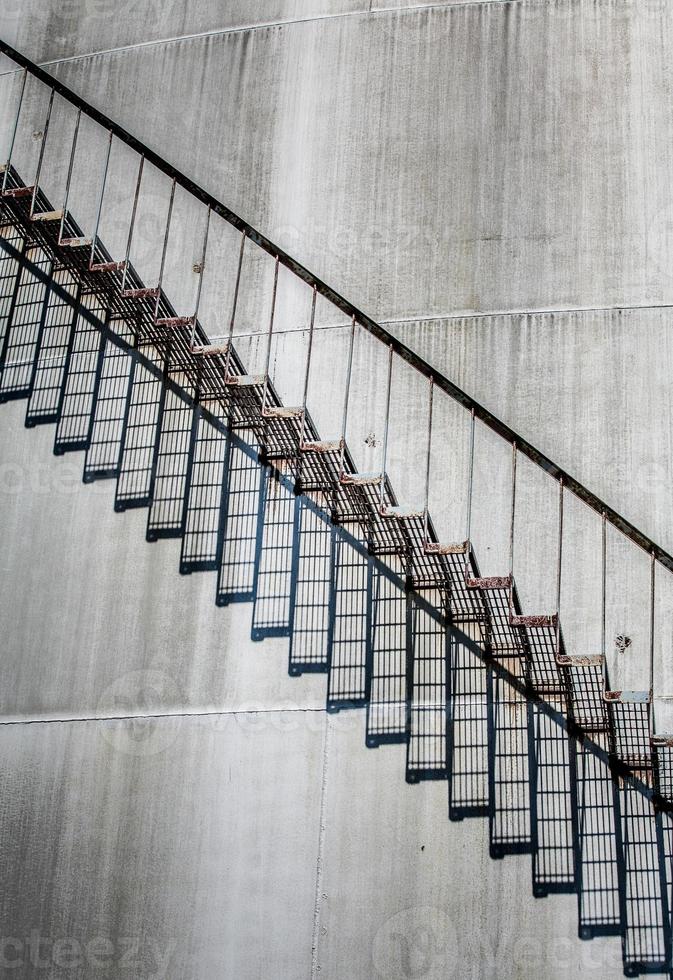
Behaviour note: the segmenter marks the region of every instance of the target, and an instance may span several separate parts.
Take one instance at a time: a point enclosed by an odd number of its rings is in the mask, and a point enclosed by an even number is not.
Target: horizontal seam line
[[[45,68],[101,56],[186,41],[218,37],[279,27],[306,24],[357,16],[363,17],[373,14],[395,13],[447,8],[446,9],[520,4],[522,0],[462,0],[462,2],[438,2],[419,5],[412,4],[402,7],[389,7],[320,15],[315,16],[251,24],[229,28],[217,28],[197,33],[175,36],[130,44],[53,59],[39,63],[40,67]],[[22,69],[17,69],[0,73],[4,75],[11,74]]]
[[[570,314],[575,313],[608,312],[627,312],[637,310],[673,309],[673,303],[646,303],[645,304],[554,308],[535,308],[515,310],[504,310],[488,312],[474,312],[454,313],[420,316],[409,316],[400,318],[386,319],[382,318],[377,321],[382,324],[388,324],[450,320],[475,319],[481,319],[503,317]]]
[[[322,707],[285,707],[273,708],[248,708],[185,712],[161,712],[142,714],[61,717],[57,718],[33,718],[0,720],[0,727],[9,727],[23,725],[56,724],[65,724],[156,719],[215,717],[243,715],[256,715],[276,713],[325,713],[326,709]]]
[[[532,316],[547,316],[576,313],[641,311],[663,309],[673,309],[673,303],[586,307],[573,307],[553,309],[545,308],[475,313],[458,313],[402,317],[398,318],[380,318],[376,321],[383,325],[436,322],[448,320],[459,320],[482,319],[501,317]],[[314,330],[342,329],[350,326],[349,320],[340,323],[326,324],[315,324]],[[308,331],[308,325],[276,330],[276,336]],[[262,330],[234,334],[233,340],[264,336],[266,332]],[[211,336],[213,342],[229,339],[229,334]],[[492,0],[492,2],[505,2],[505,0]]]

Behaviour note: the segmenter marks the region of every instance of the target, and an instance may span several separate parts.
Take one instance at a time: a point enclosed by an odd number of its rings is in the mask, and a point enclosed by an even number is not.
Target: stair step
[[[371,486],[379,486],[382,481],[382,477],[380,473],[343,473],[341,476],[341,483],[347,486],[354,486],[358,487]]]
[[[71,248],[90,247],[93,243],[92,239],[83,237],[73,237],[61,239],[59,243],[61,246]]]
[[[424,546],[425,554],[443,556],[468,554],[469,549],[469,542],[466,541],[457,543],[443,544],[436,542],[425,542]]]
[[[424,518],[425,514],[424,510],[420,510],[408,507],[400,506],[384,506],[380,508],[380,515],[385,518],[397,519],[403,521],[410,521],[414,519],[420,519]]]
[[[134,299],[155,298],[159,297],[160,291],[157,287],[143,287],[139,288],[125,289],[121,291],[122,298]]]
[[[63,209],[36,213],[31,216],[31,220],[36,221],[59,221],[63,219],[64,215]]]
[[[229,344],[211,344],[209,345],[197,345],[192,347],[192,353],[196,356],[205,356],[226,355],[229,348]]]
[[[301,418],[304,413],[304,409],[301,407],[293,407],[277,406],[263,410],[263,418],[274,419],[294,419]]]
[[[123,271],[126,266],[126,262],[122,260],[123,261],[115,261],[92,263],[89,268],[91,272],[108,272]]]
[[[562,655],[557,658],[558,665],[580,668],[600,666],[601,668],[605,663],[605,657],[601,654],[596,655]]]
[[[3,193],[4,196],[12,198],[22,198],[32,196],[35,189],[34,186],[23,186],[14,188],[6,189]]]
[[[484,590],[494,590],[509,589],[512,584],[512,580],[511,576],[505,576],[499,577],[496,576],[492,577],[468,577],[466,583],[469,588]]]
[[[228,435],[195,409],[189,392],[177,393],[144,366],[153,355],[149,343],[143,356],[122,349],[81,318],[56,332],[57,306],[50,300],[22,355],[31,379],[30,417],[38,420],[39,395],[52,414],[55,398],[38,373],[47,354],[61,398],[56,449],[86,448],[85,479],[118,474],[117,505],[151,504],[147,536],[182,536],[181,572],[219,566],[217,604],[254,598],[253,637],[290,636],[290,674],[328,670],[328,710],[367,705],[367,745],[407,742],[406,779],[449,779],[449,811],[452,818],[488,813],[491,854],[532,853],[534,895],[579,889],[581,935],[623,933],[626,966],[660,967],[665,959],[663,855],[650,802],[629,776],[614,782],[608,765],[573,740],[525,691],[527,665],[543,665],[533,684],[557,710],[569,712],[602,750],[624,761],[648,785],[658,785],[673,735],[650,733],[650,692],[604,690],[604,657],[556,655],[557,615],[522,615],[511,576],[480,577],[468,542],[444,545],[426,539],[425,510],[395,505],[386,482],[387,500],[379,506],[382,473],[339,473],[344,442],[317,440],[315,431],[296,451],[325,459],[337,475],[326,475],[326,489],[339,489],[359,522],[369,513],[373,535],[386,539],[376,547],[405,547],[436,560],[449,588],[474,590],[470,601],[482,603],[493,660],[485,667],[474,651],[449,644],[444,594],[427,586],[422,596],[406,591],[406,561],[392,553],[387,569],[366,554],[364,532],[359,547],[332,527],[325,513],[326,495],[313,504],[260,466],[254,451],[231,444]],[[226,378],[231,390],[268,386],[270,405],[263,410],[259,393],[238,395],[239,405],[270,424],[253,423],[263,432],[281,431],[294,437],[305,409],[274,404],[275,394],[266,375],[249,375]],[[229,346],[202,344],[187,351],[187,356],[225,355]],[[189,326],[195,318],[160,317],[156,326]],[[159,289],[125,290],[126,298],[159,297]],[[126,263],[91,264],[91,271],[121,271]],[[44,210],[33,216],[38,221],[59,220],[63,212]],[[105,314],[89,292],[85,301],[100,318]],[[91,245],[90,238],[69,238],[63,246]],[[32,194],[33,188],[16,188],[15,198]],[[511,686],[505,672],[513,673],[521,687]]]
[[[341,452],[343,445],[343,440],[335,441],[307,441],[302,443],[300,447],[301,452],[312,454],[325,454]]]
[[[536,628],[555,628],[558,622],[558,618],[557,614],[543,615],[526,615],[510,614],[510,624],[514,626]]]
[[[173,328],[184,326],[191,326],[194,321],[194,317],[168,317],[166,318],[159,318],[155,319],[155,325]]]
[[[651,697],[649,691],[628,691],[624,690],[618,691],[606,691],[604,693],[604,697],[606,701],[624,704],[643,704],[650,703]]]
[[[234,375],[227,378],[225,383],[229,386],[241,388],[250,387],[263,387],[266,380],[266,375]]]

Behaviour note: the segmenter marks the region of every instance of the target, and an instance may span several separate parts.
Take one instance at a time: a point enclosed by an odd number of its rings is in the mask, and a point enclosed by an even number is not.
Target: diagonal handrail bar
[[[657,543],[539,449],[490,411],[367,314],[361,310],[228,207],[168,162],[157,153],[63,83],[37,65],[5,41],[0,38],[0,52],[29,73],[136,152],[207,207],[241,232],[347,316],[372,335],[481,422],[537,465],[594,511],[668,570],[673,572],[673,555]]]

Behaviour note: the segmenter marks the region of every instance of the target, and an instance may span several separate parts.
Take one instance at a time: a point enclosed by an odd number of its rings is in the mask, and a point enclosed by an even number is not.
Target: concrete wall
[[[670,269],[671,186],[670,7],[652,0],[636,5],[624,0],[423,4],[340,2],[227,5],[226,14],[210,4],[169,5],[133,4],[119,17],[106,5],[80,0],[54,5],[36,3],[7,13],[2,31],[33,57],[53,62],[50,69],[233,207],[370,313],[414,339],[421,319],[437,363],[553,457],[563,456],[574,473],[670,545],[665,487],[673,476],[667,446],[669,407],[665,390],[649,379],[669,370],[656,335],[667,328],[673,284]],[[612,307],[640,307],[637,331],[645,337],[635,367],[614,338]],[[570,318],[534,318],[522,344],[519,311],[587,309]],[[616,379],[634,396],[603,411]],[[538,412],[541,375],[556,410]],[[517,355],[516,382],[503,378],[503,362]],[[585,424],[577,404],[595,420],[588,454]]]
[[[404,747],[364,748],[364,711],[324,714],[324,678],[287,676],[287,640],[250,641],[251,605],[214,607],[214,573],[179,577],[177,542],[144,542],[145,510],[114,514],[111,484],[81,485],[81,453],[58,459],[51,454],[51,426],[29,431],[22,427],[23,402],[1,407],[2,471],[0,525],[5,570],[0,580],[4,662],[0,732],[0,763],[4,784],[0,823],[4,888],[0,902],[0,963],[8,976],[64,978],[242,978],[389,980],[542,976],[547,980],[587,977],[610,980],[622,973],[619,939],[578,940],[576,895],[532,898],[529,855],[491,861],[486,818],[449,823],[446,782],[404,783]]]
[[[663,3],[617,0],[438,4],[356,0],[213,4],[28,1],[2,8],[0,32],[218,196],[395,332],[664,545],[673,548],[670,520],[671,314],[671,12]],[[168,976],[403,977],[399,937],[415,937],[419,918],[444,942],[424,976],[518,977],[534,969],[543,977],[619,975],[619,941],[576,942],[574,897],[529,900],[528,858],[488,862],[485,821],[448,825],[444,787],[404,785],[402,752],[393,748],[365,753],[361,721],[325,720],[321,681],[287,679],[284,643],[250,644],[249,608],[215,609],[211,576],[178,577],[175,543],[143,544],[144,514],[114,515],[110,486],[80,487],[80,460],[53,461],[48,431],[24,432],[21,406],[5,406],[0,414],[3,468],[3,611],[8,677],[0,695],[3,718],[21,723],[0,731],[1,766],[9,784],[0,833],[8,842],[6,872],[21,882],[18,896],[6,895],[2,934],[95,939],[141,936],[144,971],[170,950]],[[530,604],[553,596],[553,504],[531,491],[527,511],[534,534],[518,551],[522,586]],[[371,431],[380,438],[383,365],[367,353],[358,367],[363,402],[350,423],[363,467],[376,458],[363,441]],[[639,567],[614,584],[609,632],[630,631],[644,650],[647,578]],[[416,388],[391,452],[407,503],[420,486],[404,455],[424,417]],[[506,534],[506,464],[497,462],[498,488],[475,533],[485,544]],[[566,618],[589,647],[582,610],[596,598],[578,579],[571,584]],[[325,354],[314,381],[317,404],[331,374],[330,351],[344,343],[344,329],[325,329]],[[664,608],[657,643],[657,672],[667,691],[669,612]],[[90,215],[98,166],[81,178],[77,214]],[[186,207],[179,243],[192,260],[200,239]],[[465,449],[446,475],[455,494],[464,494]],[[621,666],[627,682],[642,687],[643,657]],[[74,723],[115,713],[182,717]],[[264,328],[253,302],[240,329]],[[2,112],[9,118],[11,76],[2,77]],[[481,466],[484,487],[496,457],[485,448]],[[460,508],[450,533],[459,536],[464,516]],[[282,326],[298,326],[294,305]],[[67,975],[91,976],[88,962]]]

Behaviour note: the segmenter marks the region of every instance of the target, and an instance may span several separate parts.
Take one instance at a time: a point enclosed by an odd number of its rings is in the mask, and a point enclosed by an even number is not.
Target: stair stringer
[[[521,707],[508,708],[511,699],[491,694],[488,704],[499,705],[505,712],[526,713],[525,723],[521,721],[521,731],[531,736],[531,711],[533,706],[545,717],[552,717],[572,739],[579,735],[580,741],[605,766],[616,789],[615,799],[624,794],[625,805],[621,807],[615,825],[620,876],[620,929],[624,942],[625,969],[633,975],[669,965],[670,960],[669,911],[670,869],[665,862],[659,860],[656,871],[650,867],[643,869],[638,866],[638,852],[628,851],[631,839],[629,819],[637,826],[654,822],[651,836],[653,852],[668,851],[669,829],[667,825],[669,806],[654,796],[654,767],[652,763],[635,767],[620,759],[616,753],[614,705],[623,703],[627,712],[631,703],[628,697],[624,701],[604,690],[601,695],[606,704],[609,741],[607,752],[598,745],[591,745],[586,733],[577,724],[577,719],[567,718],[556,708],[568,708],[566,684],[560,684],[555,707],[542,697],[531,680],[532,655],[530,637],[531,631],[556,628],[546,617],[521,617],[513,582],[479,580],[476,563],[468,544],[467,588],[481,591],[502,590],[509,592],[508,607],[504,618],[489,610],[476,619],[482,646],[457,628],[466,622],[474,624],[475,617],[453,616],[449,588],[444,594],[432,595],[428,588],[410,589],[408,570],[393,569],[376,554],[377,548],[370,535],[358,536],[332,520],[334,515],[307,494],[302,496],[297,507],[306,506],[319,515],[326,529],[366,565],[368,581],[373,569],[391,583],[401,602],[403,595],[408,623],[415,605],[429,621],[438,636],[448,635],[449,629],[484,663],[489,683],[497,686],[505,682],[508,689],[519,695]],[[161,344],[144,341],[136,334],[130,338],[125,328],[119,329],[121,320],[115,325],[104,310],[102,320],[90,309],[80,306],[79,313],[89,334],[94,327],[101,339],[91,366],[93,387],[86,390],[87,404],[79,415],[88,413],[90,421],[85,437],[57,449],[89,449],[93,421],[100,392],[101,367],[107,345],[112,345],[160,384],[160,400],[154,437],[155,459],[161,430],[162,410],[167,393],[188,405],[232,446],[258,467],[264,465],[267,481],[273,470],[274,478],[287,494],[294,491],[295,483],[291,470],[287,472],[281,461],[271,468],[264,455],[253,448],[231,428],[231,419],[213,413],[203,404],[197,404],[193,391],[171,377],[170,363]],[[424,715],[430,713],[434,719],[429,730],[421,724],[422,765],[415,770],[407,765],[407,778],[413,782],[421,778],[451,778],[448,753],[441,749],[442,741],[448,738],[448,730],[437,729],[449,715],[447,707],[449,697],[452,656],[448,643],[445,650],[442,640],[442,651],[430,659],[431,697],[422,704]],[[370,705],[372,660],[371,639],[372,622],[370,598],[366,604],[364,647],[358,654],[358,668],[364,679],[361,697],[340,697],[331,709]],[[411,746],[414,708],[414,664],[419,662],[413,646],[418,633],[411,629],[403,653],[406,660],[406,723],[401,738]],[[652,905],[651,882],[658,879],[660,892],[655,925],[643,924],[638,882],[644,873],[648,879],[648,902]],[[498,722],[493,715],[488,723],[490,727],[488,770],[490,811],[494,807],[496,768],[494,727]],[[259,506],[257,544],[254,561],[255,573],[251,597],[254,601],[259,578],[260,542],[265,524],[265,507]],[[531,827],[522,840],[513,843],[511,850],[524,850],[538,856],[539,838]],[[509,649],[493,642],[492,637],[503,629],[517,639],[517,649]],[[569,663],[558,660],[555,665],[569,671],[584,666],[575,658],[565,658]],[[537,795],[539,782],[530,781],[526,773],[526,780],[516,780],[523,787],[528,780],[528,800]],[[512,784],[506,777],[503,782],[505,801],[502,812],[507,813]],[[527,761],[537,774],[540,763],[530,745]],[[502,857],[510,848],[500,840],[492,850],[493,856]],[[69,368],[73,358],[67,358],[62,383],[65,392],[71,375]],[[189,479],[183,479],[183,506],[187,508],[189,492]],[[151,508],[154,498],[151,490],[140,504]],[[41,330],[34,343],[34,359],[39,358]],[[329,653],[325,663],[317,666],[329,674],[332,664]],[[290,574],[296,579],[296,549],[293,553]],[[642,938],[657,935],[656,948],[651,948],[650,938]],[[184,521],[176,531],[176,536],[184,536]],[[69,268],[76,277],[80,271],[74,262]],[[63,302],[73,302],[71,298],[61,289]],[[10,309],[6,337],[12,329]],[[555,889],[549,887],[535,893],[540,895]],[[657,804],[657,812],[650,812],[653,799]],[[45,283],[51,282],[49,274],[42,273]],[[366,529],[366,521],[358,520],[356,524]],[[59,424],[62,417],[60,409],[57,419],[49,418]],[[24,396],[32,394],[32,388],[27,386]],[[364,497],[362,505],[366,510],[369,505]],[[332,635],[328,640],[328,647],[335,641]],[[334,576],[329,586],[334,593]],[[427,745],[434,746],[428,756]],[[122,447],[124,436],[119,436]]]

